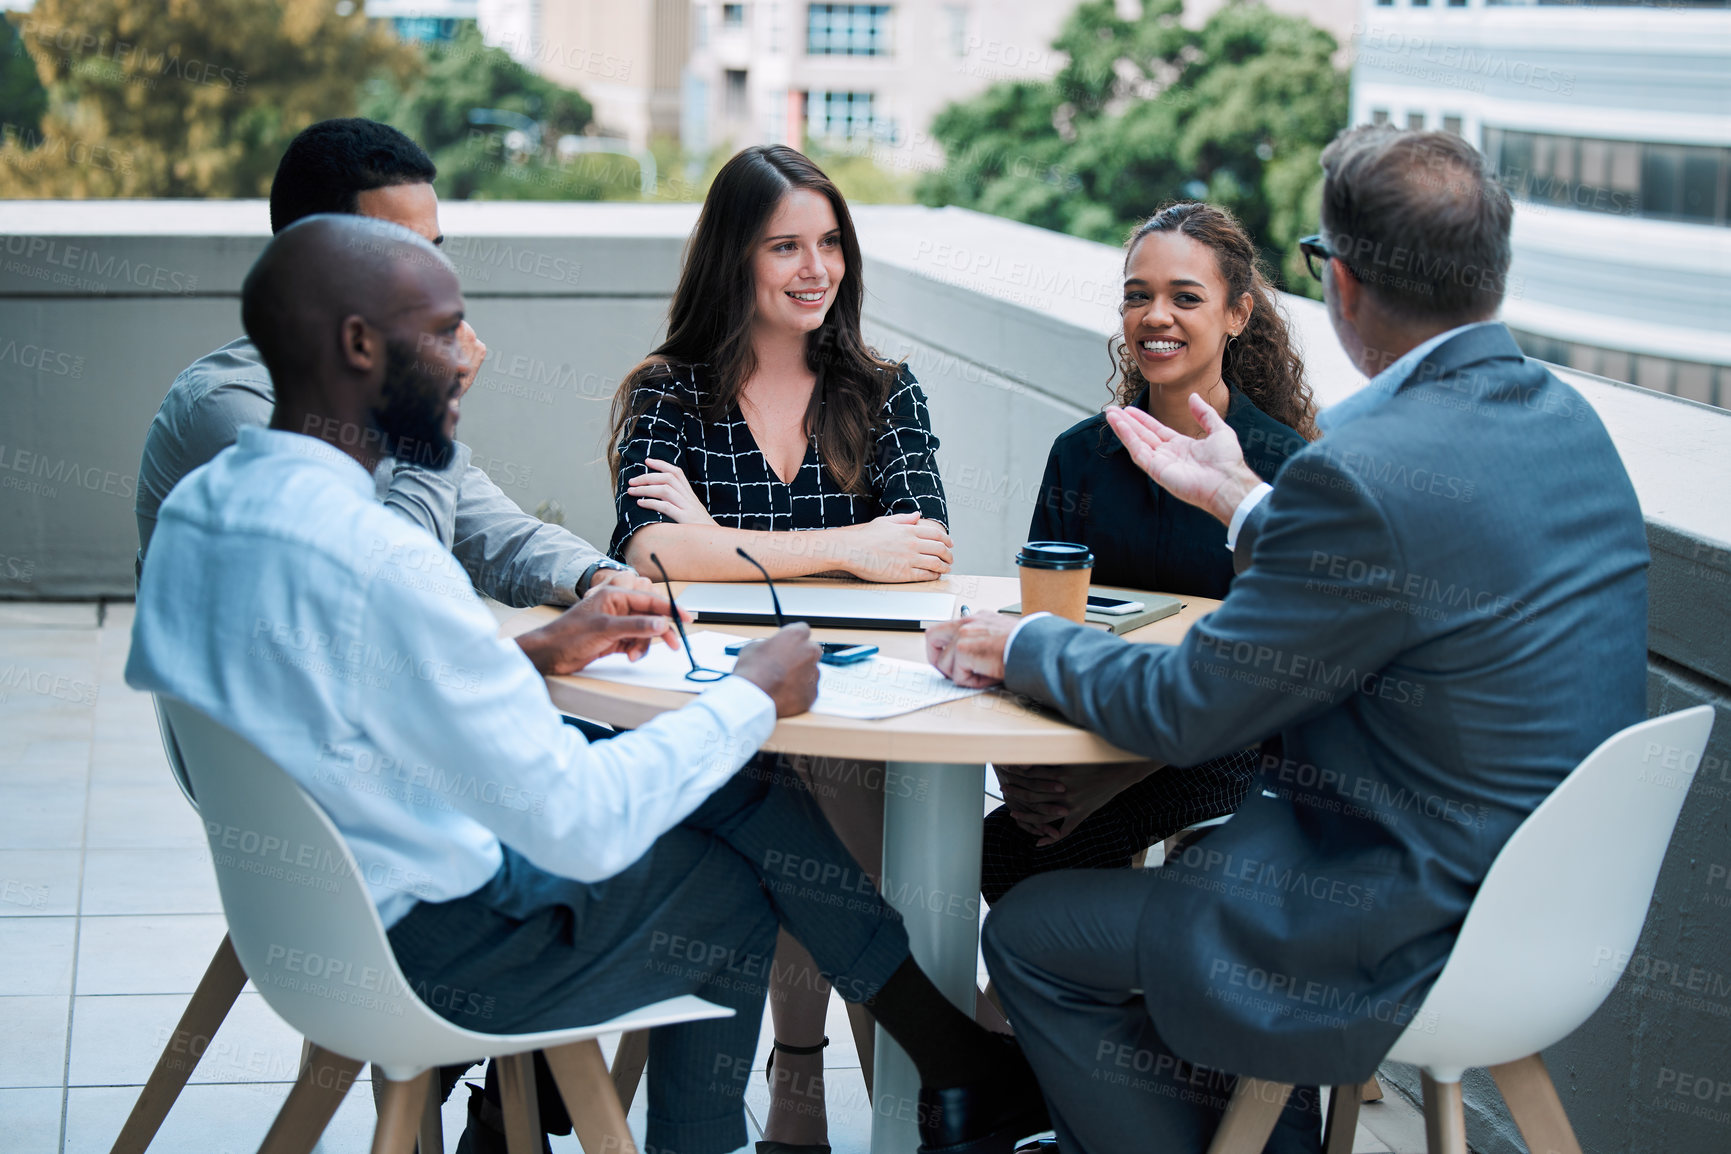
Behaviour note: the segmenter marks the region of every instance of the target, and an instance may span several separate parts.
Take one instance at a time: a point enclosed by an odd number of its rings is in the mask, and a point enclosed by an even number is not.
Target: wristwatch
[[[587,568],[579,578],[575,590],[580,598],[587,593],[593,582],[594,577],[599,570],[613,570],[636,574],[635,570],[629,566],[606,557],[602,557]]]

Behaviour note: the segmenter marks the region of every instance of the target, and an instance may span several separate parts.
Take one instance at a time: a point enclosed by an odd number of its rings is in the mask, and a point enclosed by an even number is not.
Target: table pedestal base
[[[984,765],[891,762],[886,765],[882,892],[886,900],[903,915],[914,959],[946,998],[972,1018],[975,1008],[979,930]],[[880,1027],[877,1033],[873,1086],[875,1091],[871,1154],[910,1154],[918,1148],[917,1117],[919,1077],[911,1061]]]

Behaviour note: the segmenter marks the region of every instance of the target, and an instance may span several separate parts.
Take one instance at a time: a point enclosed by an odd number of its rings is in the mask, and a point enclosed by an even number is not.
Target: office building
[[[1531,356],[1698,401],[1731,408],[1731,49],[1731,7],[1724,0],[1575,4],[1465,0],[1367,0],[1362,9],[1352,77],[1352,120],[1455,131],[1485,150],[1516,198],[1513,264],[1503,316]]]

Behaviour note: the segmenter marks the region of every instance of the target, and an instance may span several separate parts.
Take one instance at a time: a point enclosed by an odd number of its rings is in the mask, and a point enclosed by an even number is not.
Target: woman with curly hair
[[[1175,203],[1162,209],[1135,229],[1126,245],[1121,332],[1110,338],[1115,405],[1141,407],[1170,427],[1193,436],[1203,432],[1188,407],[1191,395],[1200,395],[1235,431],[1249,466],[1270,482],[1286,458],[1317,436],[1311,391],[1251,239],[1230,212],[1203,203]],[[1250,786],[1257,751],[1250,748],[1192,768],[1163,767],[1147,762],[1101,767],[996,767],[1007,804],[990,814],[986,825],[982,892],[994,904],[1020,879],[1056,868],[1125,867],[1139,851],[1193,824],[1233,812]],[[1168,495],[1139,471],[1101,413],[1061,433],[1051,450],[1028,538],[1085,543],[1095,555],[1094,583],[1223,599],[1235,573],[1224,527],[1211,516]]]

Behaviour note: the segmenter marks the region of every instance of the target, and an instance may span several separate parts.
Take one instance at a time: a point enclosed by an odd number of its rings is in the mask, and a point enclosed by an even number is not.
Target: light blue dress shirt
[[[128,685],[185,701],[259,746],[309,791],[346,837],[387,927],[421,901],[447,901],[475,891],[499,870],[504,842],[547,871],[583,881],[603,880],[628,866],[736,772],[775,728],[774,704],[760,688],[736,676],[715,684],[689,705],[595,746],[559,718],[541,677],[517,645],[503,638],[460,565],[435,537],[377,503],[373,478],[352,458],[316,438],[244,426],[235,445],[181,481],[162,506],[141,584],[126,677]]]

